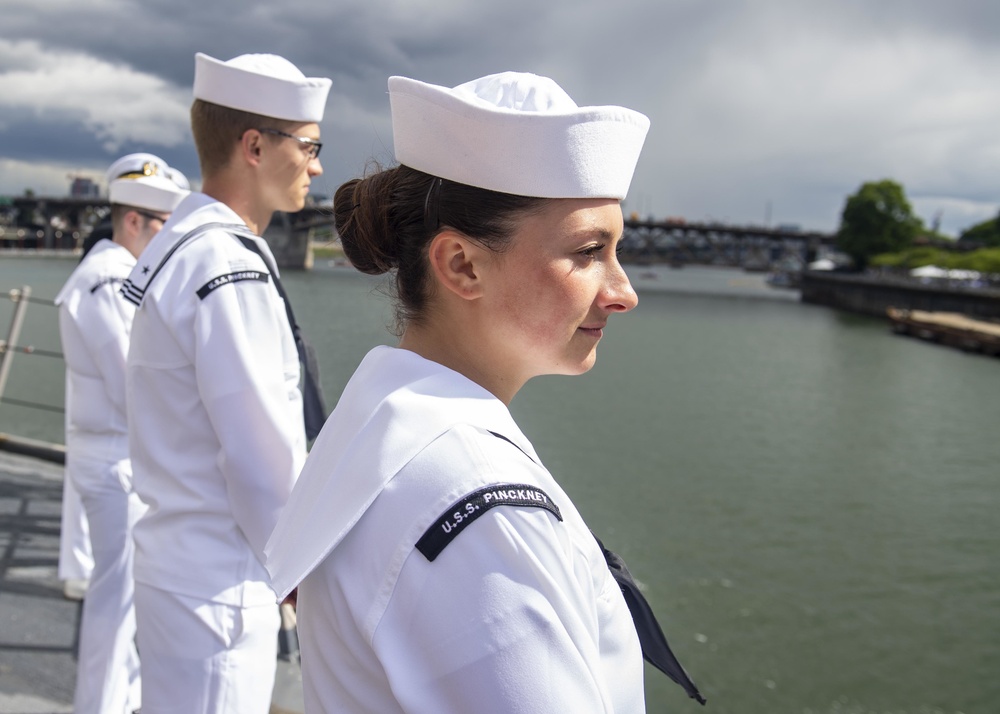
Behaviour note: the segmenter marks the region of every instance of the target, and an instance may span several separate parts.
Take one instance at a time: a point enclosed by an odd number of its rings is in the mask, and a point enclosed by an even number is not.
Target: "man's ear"
[[[127,210],[123,217],[123,224],[127,231],[132,235],[138,235],[142,228],[143,218],[139,213],[134,210]]]
[[[465,300],[473,300],[479,298],[483,291],[482,272],[485,262],[489,257],[486,250],[463,234],[450,228],[444,228],[432,239],[428,251],[428,259],[432,273],[442,288]]]
[[[247,129],[243,134],[240,140],[239,151],[244,160],[251,165],[257,165],[260,160],[262,150],[263,136],[257,129]]]

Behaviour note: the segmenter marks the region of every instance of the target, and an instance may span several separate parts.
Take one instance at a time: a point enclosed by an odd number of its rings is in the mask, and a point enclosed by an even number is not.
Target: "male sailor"
[[[58,568],[58,578],[64,582],[64,595],[71,600],[82,600],[86,592],[94,565],[87,516],[79,494],[73,486],[71,479],[65,479],[63,489]],[[160,170],[184,191],[191,189],[188,180],[180,170],[168,166],[156,155],[145,153],[136,153],[124,156],[114,162],[106,171],[106,182],[110,185],[112,181],[128,176],[135,177],[145,170]],[[108,215],[97,224],[83,242],[81,260],[85,260],[90,251],[99,241],[112,239],[112,216]]]
[[[63,593],[68,600],[83,601],[93,571],[94,563],[90,540],[89,525],[80,496],[67,477],[63,483],[60,529],[60,547],[57,572],[59,578],[63,583]]]
[[[146,250],[123,287],[123,294],[137,306],[127,367],[130,443],[137,492],[150,508],[134,528],[138,647],[142,654],[143,714],[264,713],[269,709],[276,666],[279,613],[268,575],[262,564],[262,551],[304,461],[307,429],[317,432],[324,415],[308,369],[300,392],[300,359],[305,352],[271,252],[261,236],[275,211],[301,211],[313,179],[320,175],[320,128],[331,80],[307,77],[285,58],[263,54],[242,55],[224,62],[198,52],[195,58],[192,128],[202,173],[202,190],[187,197]],[[304,415],[304,400],[318,409]]]
[[[69,498],[80,498],[84,512],[81,519],[64,523],[72,531],[72,522],[88,524],[94,565],[83,607],[74,706],[76,714],[127,714],[140,707],[139,666],[134,640],[136,628],[133,602],[131,526],[145,508],[131,488],[131,468],[128,456],[125,380],[125,367],[134,309],[120,294],[120,288],[139,255],[187,192],[167,177],[167,163],[152,154],[130,154],[116,161],[108,171],[112,234],[96,242],[70,276],[57,298],[61,339],[67,367],[66,404],[66,492]]]

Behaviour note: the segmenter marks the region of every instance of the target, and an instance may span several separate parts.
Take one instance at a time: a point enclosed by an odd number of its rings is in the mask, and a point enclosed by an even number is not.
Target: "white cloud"
[[[102,171],[88,171],[69,164],[44,164],[0,158],[0,194],[21,195],[29,189],[39,196],[64,196],[68,194],[73,177],[87,177],[103,185],[104,177]]]
[[[66,114],[80,118],[86,129],[94,133],[107,150],[113,151],[126,142],[138,142],[163,146],[176,146],[187,140],[190,90],[176,88],[157,76],[137,71],[123,64],[114,64],[79,53],[57,51],[33,41],[0,40],[0,57],[18,57],[16,65],[0,73],[0,109],[31,110],[37,115]]]
[[[811,215],[794,216],[795,221],[822,229],[834,229],[845,196],[864,181],[892,178],[901,182],[909,194],[928,194],[957,200],[1000,196],[1000,174],[995,169],[1000,152],[1000,51],[982,49],[960,39],[917,32],[851,34],[841,23],[805,22],[804,17],[784,17],[780,22],[762,12],[737,18],[741,33],[728,32],[712,41],[699,62],[664,86],[652,111],[653,125],[636,185],[650,187],[660,176],[669,212],[701,218],[709,214],[741,221],[763,216],[766,202]],[[823,219],[816,192],[822,192],[827,206]]]
[[[187,116],[193,51],[204,50],[223,59],[247,51],[275,51],[315,73],[335,78],[324,126],[324,192],[362,171],[367,158],[391,159],[391,134],[384,80],[392,73],[449,85],[508,68],[554,76],[581,104],[622,104],[647,113],[653,122],[626,208],[696,220],[712,218],[740,223],[798,223],[807,229],[834,230],[846,197],[865,181],[892,178],[902,183],[921,217],[929,223],[943,206],[943,226],[953,233],[989,214],[1000,199],[1000,48],[989,33],[1000,17],[1000,10],[980,0],[898,0],[789,3],[785,0],[661,0],[622,0],[613,6],[567,0],[509,0],[498,6],[443,0],[308,0],[283,8],[257,0],[177,0],[168,11],[140,0],[94,0],[84,7],[59,0],[8,0],[11,34],[35,42],[0,41],[0,141],[42,161],[74,151],[77,139],[69,137],[56,149],[3,132],[3,121],[34,115],[36,138],[53,122],[78,126],[108,146],[179,147],[192,158]],[[114,151],[77,151],[88,168]]]
[[[1000,210],[1000,201],[980,201],[944,196],[914,196],[910,201],[916,213],[924,218],[926,225],[931,226],[937,217],[940,216],[940,231],[957,238],[962,231],[990,218],[995,218]]]
[[[77,0],[4,0],[4,8],[6,12],[25,11],[33,13],[58,13],[64,11],[79,10],[81,3]],[[132,4],[127,0],[87,0],[87,9],[94,12],[118,12]]]

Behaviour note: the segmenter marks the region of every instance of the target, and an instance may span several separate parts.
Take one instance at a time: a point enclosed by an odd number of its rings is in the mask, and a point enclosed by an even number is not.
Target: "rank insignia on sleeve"
[[[460,532],[485,512],[497,506],[507,506],[541,508],[550,511],[558,520],[562,520],[560,509],[542,489],[524,484],[497,484],[482,488],[467,495],[450,506],[427,530],[417,542],[416,547],[429,561],[433,561]]]
[[[268,272],[253,270],[241,270],[234,272],[224,274],[214,278],[197,290],[197,296],[203,300],[213,291],[225,285],[248,280],[268,283],[270,277]]]
[[[111,285],[113,286],[118,283],[122,283],[124,280],[124,278],[118,277],[108,277],[104,278],[92,286],[89,291],[92,294],[98,290],[105,285]]]

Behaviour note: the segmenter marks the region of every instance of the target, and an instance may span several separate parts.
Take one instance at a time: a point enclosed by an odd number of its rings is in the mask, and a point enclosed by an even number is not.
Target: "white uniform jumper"
[[[262,564],[264,546],[306,457],[298,358],[283,301],[275,290],[273,257],[262,239],[253,238],[266,259],[244,247],[230,231],[219,227],[183,240],[192,230],[210,223],[237,224],[250,233],[233,210],[203,194],[192,193],[180,203],[163,229],[151,240],[122,291],[138,305],[128,362],[129,425],[136,491],[151,508],[135,527],[135,570],[139,647],[143,656],[144,714],[164,712],[268,712],[274,677],[279,617],[268,574]]]
[[[380,346],[369,353],[352,378],[317,441],[268,546],[268,564],[279,596],[298,584],[298,617],[306,712],[456,712],[636,713],[644,711],[642,653],[629,610],[596,542],[571,501],[547,471],[501,401],[458,373],[404,350]]]
[[[60,548],[57,573],[60,580],[88,581],[92,574],[94,565],[89,530],[89,525],[80,495],[73,486],[69,478],[65,478],[63,484],[60,531]]]
[[[61,339],[67,367],[66,403],[67,489],[79,493],[87,515],[95,563],[83,609],[74,711],[80,714],[91,712],[96,714],[129,712],[139,707],[138,692],[139,664],[134,642],[136,629],[133,600],[131,528],[145,507],[132,491],[126,417],[125,366],[134,311],[118,290],[136,262],[129,250],[109,240],[100,240],[76,268],[57,297]]]

